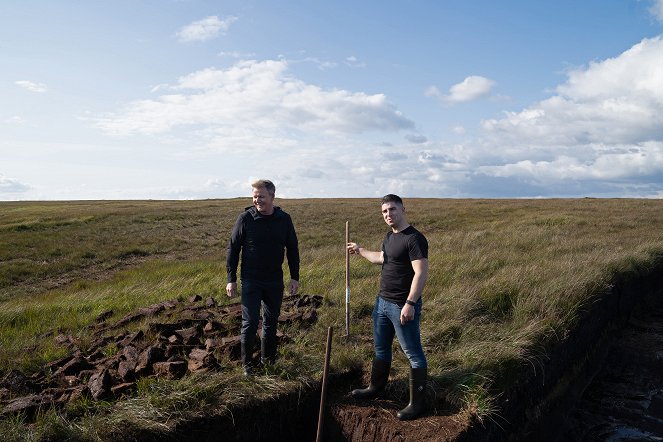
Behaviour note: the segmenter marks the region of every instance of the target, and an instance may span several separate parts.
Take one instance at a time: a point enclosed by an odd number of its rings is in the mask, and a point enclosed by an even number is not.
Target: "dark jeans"
[[[372,316],[373,320],[373,329],[376,359],[392,362],[392,346],[394,335],[398,337],[399,344],[407,357],[412,368],[427,368],[427,362],[420,339],[420,319],[422,304],[421,297],[417,302],[415,306],[415,315],[414,319],[407,322],[402,326],[400,322],[400,313],[402,308],[398,305],[392,302],[387,301],[378,296],[375,305]]]
[[[282,281],[267,282],[250,280],[242,280],[241,287],[242,320],[241,333],[241,341],[248,347],[249,357],[251,352],[260,318],[260,309],[262,305],[262,358],[275,359],[277,339],[276,335],[277,323],[283,297],[284,286]]]

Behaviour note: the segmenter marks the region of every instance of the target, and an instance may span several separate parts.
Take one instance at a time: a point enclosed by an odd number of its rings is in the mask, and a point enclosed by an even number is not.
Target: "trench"
[[[364,404],[348,405],[343,398],[351,388],[362,384],[361,373],[334,374],[330,381],[324,432],[324,441],[395,441],[426,440],[464,442],[469,441],[605,441],[630,440],[663,441],[663,261],[635,274],[617,276],[613,285],[590,305],[566,338],[552,349],[544,366],[536,370],[524,365],[519,380],[499,397],[498,408],[499,418],[464,427],[454,419],[455,410],[439,410],[412,422],[399,422],[392,416],[403,403],[387,401],[374,405]],[[319,386],[310,386],[300,391],[218,416],[211,416],[182,424],[170,435],[142,434],[138,440],[178,440],[295,441],[316,439],[320,393]]]
[[[608,353],[600,369],[584,392],[577,404],[571,411],[565,423],[566,428],[561,439],[567,441],[603,440],[607,441],[626,440],[663,441],[663,297],[653,298],[649,297],[635,308],[626,325],[618,334],[608,349]]]
[[[459,441],[582,441],[663,440],[659,424],[661,409],[661,377],[663,373],[663,355],[660,351],[663,296],[663,260],[659,257],[651,266],[628,273],[615,276],[613,284],[590,305],[566,338],[550,351],[546,365],[536,372],[524,370],[519,382],[504,393],[498,406],[500,422],[490,422],[484,426],[474,426],[460,437]]]
[[[157,430],[146,430],[134,435],[136,441],[218,441],[259,442],[266,441],[283,442],[316,441],[320,402],[320,385],[304,386],[300,391],[281,395],[271,399],[234,408],[223,414],[206,416],[180,423],[177,427],[165,433]],[[337,395],[342,390],[347,389],[353,380],[360,378],[360,372],[348,372],[341,375],[336,374],[330,375],[330,395]],[[327,409],[324,421],[324,440],[337,440],[333,435],[338,424]]]

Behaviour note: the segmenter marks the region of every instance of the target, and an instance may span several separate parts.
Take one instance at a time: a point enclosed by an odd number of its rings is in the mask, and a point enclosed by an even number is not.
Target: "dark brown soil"
[[[636,308],[628,324],[619,334],[609,348],[608,354],[599,371],[570,415],[567,421],[567,428],[562,439],[570,441],[634,440],[651,441],[663,441],[663,296],[652,303],[646,302]]]
[[[404,441],[455,441],[466,430],[469,423],[462,415],[453,410],[440,410],[434,415],[430,412],[414,421],[401,421],[397,419],[396,414],[399,410],[405,407],[406,403],[386,399],[360,403],[355,402],[347,396],[339,399],[331,406],[331,413],[333,421],[328,427],[327,440],[360,442],[367,441],[383,441],[387,442]]]

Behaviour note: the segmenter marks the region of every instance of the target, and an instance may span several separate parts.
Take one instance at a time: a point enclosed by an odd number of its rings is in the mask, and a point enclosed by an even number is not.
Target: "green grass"
[[[137,309],[167,299],[186,299],[192,295],[213,296],[220,300],[222,288],[225,295],[225,272],[219,263],[209,262],[152,262],[124,271],[110,279],[100,282],[79,280],[67,287],[31,296],[28,302],[23,296],[5,301],[0,312],[0,344],[4,350],[0,355],[0,368],[16,367],[26,370],[33,369],[54,358],[61,355],[62,349],[56,347],[52,339],[40,339],[39,336],[55,330],[59,333],[69,333],[85,342],[86,336],[85,326],[91,324],[100,313],[107,310],[113,310],[112,322]],[[36,348],[27,355],[23,354],[26,346]]]
[[[484,419],[493,412],[493,399],[512,383],[525,363],[536,370],[544,363],[547,351],[573,327],[582,313],[617,276],[636,277],[641,271],[660,262],[663,251],[663,205],[653,200],[464,200],[406,199],[409,221],[427,236],[430,246],[430,277],[424,293],[422,335],[436,397],[456,405],[466,414]],[[225,248],[229,232],[239,212],[251,202],[247,199],[203,201],[0,203],[0,354],[0,375],[13,367],[29,371],[63,353],[53,342],[54,333],[70,333],[85,340],[85,329],[101,311],[113,309],[115,321],[131,311],[156,302],[199,294],[230,303],[225,294]],[[140,428],[167,428],[179,420],[211,412],[222,413],[234,404],[294,389],[320,380],[327,327],[336,328],[331,369],[341,371],[367,365],[372,351],[369,343],[339,338],[345,328],[345,221],[350,220],[351,240],[378,251],[387,228],[380,216],[378,201],[363,199],[278,200],[292,216],[299,235],[302,262],[300,293],[325,296],[317,325],[309,331],[287,329],[292,341],[281,348],[282,355],[272,376],[253,382],[237,382],[238,369],[230,367],[208,376],[169,382],[143,381],[135,396],[115,403],[75,404],[64,410],[47,412],[27,432],[19,417],[0,421],[0,435],[29,434],[22,441],[55,435],[94,441]],[[380,268],[354,256],[351,265],[352,335],[371,335],[370,311],[378,289]],[[395,352],[396,378],[406,379],[407,362],[402,352]]]

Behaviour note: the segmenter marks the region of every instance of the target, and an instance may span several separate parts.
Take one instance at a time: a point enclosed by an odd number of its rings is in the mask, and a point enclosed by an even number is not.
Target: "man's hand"
[[[299,282],[293,279],[291,279],[289,285],[289,293],[290,295],[294,295],[297,293],[299,285]]]
[[[348,252],[351,254],[360,254],[360,246],[357,244],[353,242],[349,242],[346,247],[347,247]]]
[[[226,287],[226,289],[228,297],[235,297],[237,294],[237,283],[235,282],[229,282]]]
[[[414,319],[415,311],[415,310],[414,306],[412,306],[406,303],[403,307],[400,314],[400,319],[401,325],[403,325],[407,322]]]

